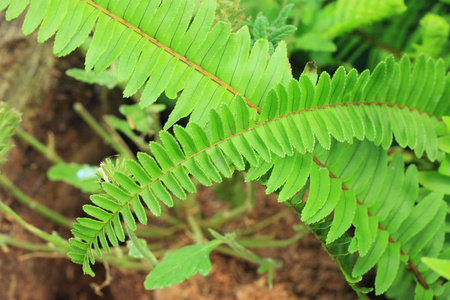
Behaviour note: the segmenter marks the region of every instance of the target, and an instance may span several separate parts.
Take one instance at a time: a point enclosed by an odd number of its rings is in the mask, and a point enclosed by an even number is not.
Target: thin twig
[[[90,287],[93,289],[95,294],[101,297],[105,296],[101,290],[110,285],[113,279],[113,278],[110,271],[109,265],[107,262],[103,262],[103,264],[105,268],[105,279],[101,284],[91,283],[90,282]]]
[[[8,191],[20,202],[36,212],[49,219],[67,228],[72,228],[73,221],[70,219],[56,212],[44,205],[38,202],[25,194],[18,188],[7,178],[3,175],[0,175],[0,185]]]
[[[85,122],[103,139],[104,143],[110,146],[120,154],[124,156],[129,158],[133,158],[134,156],[127,146],[125,147],[116,140],[114,136],[111,135],[111,133],[106,131],[103,127],[85,108],[82,104],[78,102],[74,104],[74,109]]]
[[[401,58],[403,55],[402,53],[394,49],[390,46],[377,40],[373,37],[366,34],[360,31],[355,33],[363,40],[368,42],[373,45],[378,47],[392,54],[397,58]]]
[[[37,151],[43,154],[47,159],[55,164],[65,163],[64,162],[64,160],[60,157],[58,156],[54,150],[54,147],[47,146],[42,143],[35,138],[19,127],[18,128],[17,126],[16,131],[17,136],[23,140],[31,146]]]

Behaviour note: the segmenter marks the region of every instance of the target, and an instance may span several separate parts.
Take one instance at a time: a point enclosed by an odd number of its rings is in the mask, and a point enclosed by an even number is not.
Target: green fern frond
[[[448,78],[443,71],[434,76],[433,90],[427,86],[430,81],[416,79],[425,66],[438,69],[441,63],[421,57],[412,71],[406,57],[399,64],[391,58],[380,64],[372,74],[365,72],[359,75],[353,70],[347,74],[340,68],[331,79],[325,72],[321,75],[316,86],[305,76],[285,87],[280,85],[268,95],[257,121],[242,97],[236,95],[234,113],[224,104],[219,111],[211,111],[207,131],[192,121],[186,128],[174,126],[174,136],[166,132],[160,132],[161,144],[151,142],[150,147],[153,157],[142,153],[138,154],[139,163],[132,160],[126,162],[132,177],[119,172],[114,173],[117,184],[104,184],[105,194],[90,197],[94,204],[83,207],[90,218],[80,218],[74,227],[69,256],[74,262],[82,264],[85,272],[94,275],[90,266],[100,254],[100,245],[107,250],[125,239],[121,218],[130,229],[136,229],[135,213],[138,222],[145,224],[147,220],[143,202],[156,215],[160,214],[160,201],[169,206],[173,205],[172,195],[184,199],[187,193],[196,192],[190,176],[205,185],[220,181],[237,170],[247,170],[246,181],[258,180],[266,185],[267,193],[278,192],[280,201],[288,201],[299,213],[303,222],[312,228],[327,250],[338,263],[347,279],[357,292],[362,293],[356,285],[371,268],[377,267],[375,290],[377,294],[385,293],[391,286],[415,286],[416,292],[438,294],[438,276],[420,262],[421,256],[437,257],[441,254],[447,208],[442,196],[436,193],[420,196],[416,168],[411,165],[404,174],[404,165],[400,156],[396,155],[391,163],[387,162],[387,150],[395,139],[402,147],[410,147],[419,156],[426,152],[431,161],[442,156],[438,146],[438,136],[449,134],[438,118],[448,110],[448,87],[444,83]],[[408,86],[399,93],[397,79]],[[347,234],[350,227],[355,228],[353,238]],[[391,74],[388,70],[397,70],[398,78]],[[420,97],[416,98],[413,91],[420,91]],[[390,101],[379,102],[384,97]],[[411,97],[402,97],[406,93]]]
[[[166,132],[161,132],[162,144],[151,142],[150,147],[153,157],[143,153],[138,154],[139,163],[129,159],[127,165],[134,176],[130,177],[116,171],[117,185],[104,183],[105,195],[93,195],[92,200],[96,206],[86,205],[85,210],[88,215],[96,220],[88,223],[82,218],[73,231],[74,235],[83,241],[75,240],[70,256],[75,262],[83,264],[85,272],[92,274],[89,263],[95,260],[93,251],[99,252],[99,244],[108,249],[106,235],[113,246],[125,239],[119,215],[131,229],[136,229],[136,223],[131,211],[136,213],[139,222],[146,224],[144,202],[156,216],[160,213],[160,201],[169,206],[173,205],[172,194],[184,200],[187,192],[195,192],[190,176],[197,178],[203,185],[209,185],[213,182],[221,182],[223,177],[230,177],[235,170],[245,170],[248,162],[247,180],[256,180],[273,170],[267,182],[268,192],[279,191],[279,201],[285,201],[293,197],[304,185],[307,179],[317,174],[318,178],[311,181],[312,187],[322,183],[330,188],[313,190],[323,202],[307,208],[306,221],[317,218],[316,214],[325,215],[356,196],[351,192],[343,192],[339,199],[331,199],[325,210],[321,211],[324,200],[331,189],[338,190],[339,183],[334,180],[326,180],[326,173],[317,169],[313,162],[316,158],[312,154],[318,146],[330,150],[334,140],[345,143],[354,143],[354,139],[371,141],[375,146],[381,145],[386,150],[394,139],[401,140],[420,155],[425,151],[431,160],[435,160],[440,154],[437,140],[439,132],[443,132],[443,126],[436,117],[413,108],[393,103],[370,101],[338,103],[333,96],[323,93],[316,97],[315,88],[307,77],[301,77],[300,82],[292,81],[288,88],[278,87],[276,92],[271,92],[263,108],[260,118],[257,122],[250,118],[250,110],[240,95],[235,98],[235,116],[225,104],[219,112],[212,111],[209,123],[209,134],[196,123],[191,122],[187,128],[174,126],[175,137]],[[373,100],[387,85],[383,85],[385,78],[377,74],[384,64],[370,76],[363,77],[366,83],[358,92],[366,99]],[[333,82],[342,82],[346,75],[339,70],[330,82],[330,94],[335,90]],[[351,219],[346,228],[337,227],[334,239],[339,237],[352,223]],[[290,174],[294,164],[300,172],[280,178],[277,174]],[[323,106],[310,107],[315,100]],[[371,243],[367,243],[364,251],[368,252]],[[396,122],[406,118],[412,122]],[[362,217],[364,212],[359,210],[358,215]],[[341,97],[345,92],[335,93]],[[306,88],[309,93],[302,93]],[[364,219],[359,222],[370,222]]]
[[[418,284],[427,289],[436,289],[440,286],[436,281],[439,276],[423,264],[420,259],[425,255],[439,256],[443,248],[443,237],[445,233],[445,220],[447,213],[447,205],[441,194],[433,193],[426,195],[420,195],[416,167],[412,164],[405,173],[401,155],[395,155],[392,162],[388,164],[386,151],[370,142],[366,141],[347,145],[335,142],[329,151],[319,146],[314,152],[315,158],[310,174],[310,183],[305,203],[294,204],[305,223],[318,223],[311,228],[327,228],[327,232],[317,232],[318,237],[327,245],[332,244],[347,231],[352,225],[355,229],[354,236],[348,244],[348,255],[357,251],[359,256],[355,264],[346,262],[345,266],[353,266],[350,278],[357,279],[369,271],[372,267],[377,266],[377,274],[375,282],[375,290],[377,295],[384,293],[391,285],[398,274],[401,262],[405,262]],[[332,194],[333,183],[343,189],[341,193]],[[330,214],[331,210],[335,210],[331,221],[324,218]],[[324,194],[322,198],[317,197],[318,192]],[[316,207],[312,215],[310,207]],[[337,197],[341,200],[332,200]],[[320,188],[316,185],[320,182]],[[410,278],[401,280],[413,280]],[[347,197],[342,196],[347,193]]]
[[[23,27],[24,32],[28,34],[36,30],[39,25],[38,41],[43,42],[55,35],[54,51],[57,56],[64,56],[75,50],[87,39],[94,27],[95,32],[87,51],[86,60],[86,70],[103,71],[118,59],[118,80],[127,82],[123,96],[130,97],[142,88],[141,106],[145,107],[153,103],[164,91],[169,98],[176,98],[178,93],[182,91],[166,125],[166,129],[182,118],[192,114],[191,119],[200,124],[207,120],[211,109],[219,107],[221,103],[229,103],[236,94],[241,94],[249,106],[258,107],[272,87],[281,82],[286,83],[291,77],[285,42],[281,42],[273,54],[269,56],[269,41],[259,39],[251,49],[249,29],[245,26],[233,34],[229,23],[219,22],[213,25],[216,4],[215,0],[202,0],[198,11],[193,11],[198,5],[199,0],[101,0],[24,0],[10,1],[2,1],[1,9],[6,9],[6,20],[17,18],[29,6]]]
[[[440,137],[450,135],[439,118],[450,113],[450,76],[446,73],[444,63],[422,56],[415,60],[414,69],[406,56],[398,63],[391,57],[380,63],[373,72],[338,69],[332,77],[324,71],[315,83],[306,75],[293,80],[286,56],[286,46],[282,41],[271,56],[268,41],[259,39],[252,47],[248,30],[245,26],[233,34],[228,23],[214,23],[215,0],[203,0],[195,12],[199,0],[125,0],[2,0],[0,10],[6,9],[6,20],[17,18],[28,6],[23,28],[26,35],[40,27],[37,40],[44,41],[56,34],[54,50],[58,56],[66,55],[81,45],[96,28],[87,52],[86,69],[101,72],[117,60],[119,79],[127,82],[124,94],[129,97],[142,89],[141,106],[151,105],[164,91],[170,99],[182,92],[165,128],[169,127],[185,116],[192,115],[187,128],[174,125],[172,134],[166,131],[160,133],[161,143],[150,142],[150,154],[138,153],[137,160],[125,160],[125,169],[109,175],[115,181],[102,183],[104,193],[91,196],[92,203],[83,207],[88,217],[78,218],[74,227],[68,255],[75,263],[82,264],[84,273],[94,275],[91,266],[102,254],[101,248],[108,252],[125,240],[124,224],[130,230],[136,230],[137,222],[147,224],[146,207],[156,216],[161,215],[161,203],[169,207],[174,205],[173,196],[185,200],[187,193],[195,192],[194,178],[204,185],[220,182],[237,170],[246,172],[246,181],[258,180],[265,185],[267,193],[277,193],[279,202],[286,202],[296,210],[304,223],[309,225],[358,293],[365,293],[356,285],[369,270],[376,266],[375,292],[410,298],[413,287],[418,299],[449,294],[449,285],[441,286],[438,275],[421,262],[421,257],[445,257],[449,250],[444,246],[447,206],[442,194],[420,191],[415,166],[405,167],[401,155],[395,155],[389,163],[387,149],[395,142],[403,148],[410,147],[418,158],[425,154],[432,162],[444,157],[437,144]],[[331,16],[326,32],[329,38],[390,15],[401,13],[405,9],[403,0],[364,1],[342,0],[329,5],[323,16]],[[383,13],[371,12],[372,7]]]
[[[316,84],[303,74],[299,81],[291,80],[287,86],[279,85],[269,93],[262,106],[261,114],[255,118],[255,112],[240,95],[235,96],[233,110],[224,104],[210,113],[207,129],[191,121],[186,128],[174,125],[174,136],[164,131],[160,133],[161,144],[150,142],[151,155],[138,153],[138,162],[129,159],[126,163],[132,176],[117,171],[114,176],[116,182],[103,184],[104,194],[91,196],[93,204],[83,206],[90,218],[79,218],[74,226],[69,256],[75,262],[83,265],[84,272],[93,275],[90,265],[95,262],[95,256],[101,256],[100,246],[107,251],[126,239],[121,220],[133,231],[137,226],[133,211],[139,223],[147,223],[144,204],[157,216],[161,211],[160,202],[173,207],[173,195],[184,200],[187,193],[196,192],[191,177],[196,178],[202,185],[210,185],[232,175],[235,170],[247,170],[246,181],[259,180],[266,185],[268,193],[275,192],[279,194],[279,201],[287,201],[303,191],[305,204],[301,211],[301,218],[307,225],[323,224],[325,218],[332,214],[323,243],[331,245],[345,237],[350,226],[355,227],[355,235],[349,242],[345,257],[358,251],[359,257],[354,267],[344,266],[346,276],[354,282],[377,264],[380,275],[376,282],[376,293],[383,293],[393,283],[397,269],[397,261],[406,259],[421,287],[428,289],[436,282],[435,277],[420,265],[419,256],[425,252],[427,256],[434,257],[440,253],[426,251],[441,233],[442,211],[447,212],[441,196],[434,193],[420,199],[417,194],[417,172],[413,166],[403,175],[403,163],[399,155],[388,165],[386,151],[395,140],[403,147],[410,147],[420,158],[425,152],[431,161],[443,157],[438,147],[438,137],[449,134],[439,118],[450,110],[448,77],[442,66],[442,62],[420,57],[413,70],[408,59],[404,58],[398,63],[391,57],[379,64],[372,74],[366,71],[358,75],[355,69],[347,73],[341,67],[332,78],[324,72]],[[420,216],[425,207],[429,208],[425,217]],[[390,259],[396,259],[392,265]]]
[[[339,0],[329,4],[323,9],[318,17],[321,21],[319,24],[321,28],[317,28],[317,32],[326,32],[325,35],[329,38],[333,38],[360,27],[371,24],[392,16],[398,15],[406,11],[406,6],[403,0]]]

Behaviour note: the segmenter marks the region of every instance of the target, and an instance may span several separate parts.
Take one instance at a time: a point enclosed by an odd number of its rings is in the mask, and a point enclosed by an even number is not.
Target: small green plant
[[[17,112],[8,108],[4,103],[0,102],[0,162],[4,161],[6,153],[11,149],[12,145],[9,140],[13,136],[15,128],[19,125],[20,121],[20,114]]]
[[[168,254],[161,262],[144,239],[138,239],[140,224],[147,225],[152,217],[162,217],[168,208],[190,205],[199,185],[210,186],[232,176],[237,172],[245,172],[245,182],[257,182],[265,186],[267,193],[277,193],[279,202],[295,212],[336,262],[350,285],[361,299],[371,293],[399,299],[446,299],[450,294],[450,284],[440,276],[449,275],[436,266],[436,259],[449,259],[447,232],[448,169],[447,144],[450,133],[442,118],[450,113],[450,80],[447,61],[420,54],[436,43],[440,48],[427,53],[437,58],[446,46],[448,27],[443,23],[437,26],[447,30],[436,37],[429,15],[421,21],[422,43],[411,42],[415,51],[410,57],[376,42],[386,53],[371,71],[340,67],[331,76],[328,72],[317,73],[311,62],[298,79],[293,76],[288,57],[288,45],[283,40],[298,27],[291,50],[310,50],[320,65],[327,61],[345,34],[378,21],[403,13],[408,8],[403,0],[364,1],[338,0],[322,6],[322,1],[304,1],[317,18],[312,19],[304,15],[293,25],[288,25],[292,5],[285,6],[274,21],[261,14],[244,26],[236,29],[216,15],[216,0],[173,0],[157,1],[57,0],[4,1],[0,5],[8,20],[16,18],[29,6],[23,28],[28,35],[39,27],[38,40],[43,42],[55,34],[54,53],[63,57],[83,44],[95,27],[92,39],[86,48],[86,70],[102,74],[107,68],[117,73],[118,82],[88,73],[71,71],[72,75],[87,81],[124,87],[124,96],[138,98],[139,104],[120,109],[128,123],[109,117],[111,132],[118,130],[130,137],[141,150],[135,155],[121,139],[112,137],[79,104],[76,109],[84,118],[122,157],[100,165],[98,178],[100,189],[83,208],[87,216],[78,218],[72,229],[73,237],[68,242],[57,240],[73,262],[81,265],[86,274],[95,275],[92,266],[99,259],[116,263],[111,248],[118,248],[128,239],[129,254],[123,258],[130,267],[135,259],[146,260],[145,269],[152,269],[143,285],[148,289],[156,289],[180,282],[198,273],[206,276],[211,269],[210,252],[226,245],[241,257],[259,265],[259,272],[268,272],[269,283],[279,262],[261,258],[244,248],[234,234],[221,235],[188,215],[187,222],[196,243]],[[177,102],[162,130],[151,126],[156,123],[148,117],[158,113],[155,103],[162,93]],[[440,172],[418,170],[415,160],[434,164],[441,163]],[[375,283],[368,287],[362,286],[363,276],[376,268]],[[139,132],[152,132],[155,139],[146,146],[142,135],[135,135]],[[413,158],[405,165],[405,156],[392,149],[400,149]],[[181,125],[185,117],[190,117],[185,126]],[[180,220],[170,220],[178,227]]]

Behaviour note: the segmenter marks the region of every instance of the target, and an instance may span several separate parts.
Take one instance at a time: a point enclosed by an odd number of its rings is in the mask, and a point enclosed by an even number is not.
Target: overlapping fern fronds
[[[384,270],[384,252],[397,259],[401,254],[410,256],[411,263],[416,262],[420,248],[411,252],[411,242],[430,234],[427,243],[438,231],[422,232],[443,206],[442,195],[430,194],[419,202],[413,186],[418,186],[415,169],[411,167],[403,176],[403,162],[397,157],[388,168],[386,151],[395,139],[403,147],[411,147],[419,157],[425,152],[432,161],[441,156],[438,146],[438,136],[448,133],[438,117],[449,111],[448,95],[449,87],[444,84],[448,78],[443,71],[431,73],[435,88],[428,91],[428,81],[417,80],[424,67],[439,69],[442,62],[421,58],[412,72],[407,57],[398,63],[391,58],[380,64],[373,73],[338,70],[332,79],[324,72],[315,86],[305,74],[298,81],[292,80],[288,86],[280,85],[269,93],[258,120],[251,119],[251,110],[240,95],[236,96],[234,113],[225,105],[211,112],[207,131],[193,121],[185,128],[174,126],[174,136],[166,132],[160,132],[161,144],[150,142],[151,156],[139,152],[138,162],[131,160],[126,161],[132,177],[116,171],[114,184],[104,184],[105,194],[91,196],[94,205],[87,205],[83,208],[90,217],[77,219],[69,255],[74,262],[82,264],[86,273],[93,274],[89,265],[95,261],[95,254],[101,255],[100,246],[107,250],[125,239],[121,218],[131,230],[137,229],[134,213],[140,223],[147,223],[144,204],[156,215],[160,215],[160,201],[169,207],[173,205],[173,195],[184,200],[186,193],[196,192],[190,176],[206,186],[221,181],[223,177],[230,177],[235,170],[247,170],[246,180],[258,180],[264,177],[267,192],[278,192],[280,201],[289,200],[303,189],[308,188],[308,197],[302,212],[302,220],[308,224],[320,222],[333,213],[334,217],[325,241],[330,244],[341,236],[353,225],[356,229],[350,252],[359,252],[360,257],[351,274],[356,279],[375,265]],[[377,292],[382,293],[391,285],[393,278],[389,276],[377,285]],[[438,209],[429,211],[430,217],[419,220],[424,205]],[[418,278],[428,278],[420,273]],[[405,85],[409,87],[400,91]]]
[[[175,98],[181,93],[167,124],[166,128],[192,113],[191,120],[202,123],[207,119],[210,110],[219,107],[221,103],[229,104],[237,93],[241,94],[250,106],[258,107],[271,88],[281,82],[285,83],[292,77],[287,59],[286,46],[282,41],[273,54],[269,56],[269,41],[260,39],[250,50],[250,36],[248,28],[244,27],[232,34],[230,24],[222,22],[214,23],[216,0],[204,0],[196,12],[199,0],[21,0],[1,0],[0,10],[7,8],[6,13],[7,21],[16,18],[29,6],[23,26],[24,34],[32,33],[39,25],[38,41],[43,42],[55,35],[54,51],[57,56],[67,55],[81,45],[96,28],[86,56],[86,70],[103,71],[118,59],[118,76],[120,81],[127,82],[124,94],[127,98],[142,89],[141,106],[145,107],[153,103],[164,91],[169,98]]]
[[[38,39],[43,41],[55,34],[55,54],[66,55],[80,45],[96,27],[86,58],[86,68],[102,71],[118,58],[120,79],[128,81],[124,94],[131,95],[143,87],[142,106],[150,105],[163,92],[174,99],[182,89],[181,95],[166,127],[192,113],[190,122],[186,128],[175,125],[172,134],[164,130],[160,134],[161,143],[149,143],[152,156],[138,152],[138,161],[126,160],[127,172],[115,172],[111,183],[103,183],[104,193],[91,196],[92,204],[83,206],[89,217],[76,219],[69,257],[76,263],[82,264],[84,272],[93,275],[91,264],[106,251],[126,239],[122,221],[131,230],[135,230],[138,222],[147,224],[146,206],[156,216],[161,215],[161,204],[173,206],[173,197],[185,199],[187,193],[195,193],[194,177],[203,185],[210,185],[232,175],[235,170],[247,171],[246,180],[257,180],[265,184],[268,193],[277,192],[279,201],[289,201],[337,260],[350,283],[355,284],[373,267],[377,266],[376,294],[383,293],[391,287],[415,287],[417,297],[438,297],[448,291],[449,285],[440,286],[437,275],[420,262],[420,256],[438,257],[444,252],[443,241],[447,208],[442,195],[435,193],[418,193],[417,169],[411,165],[405,172],[403,160],[398,155],[388,164],[387,151],[394,141],[403,148],[410,147],[418,158],[425,154],[432,161],[442,159],[437,138],[450,134],[440,121],[441,116],[450,114],[450,76],[445,73],[444,63],[423,57],[418,58],[413,69],[407,57],[398,62],[391,57],[377,66],[372,74],[339,68],[332,78],[324,72],[315,83],[305,74],[298,81],[291,78],[287,61],[285,44],[281,43],[272,56],[268,56],[268,42],[260,39],[250,50],[250,38],[246,27],[232,34],[228,23],[213,24],[215,1],[203,0],[198,11],[194,12],[194,1],[156,0],[145,1],[93,0],[2,0],[0,9],[7,8],[6,19],[16,18],[30,3],[23,30],[28,34],[40,26]],[[395,9],[401,10],[403,2],[399,0]],[[355,230],[351,238],[347,232],[352,226]],[[335,31],[348,30],[341,26]]]
[[[354,284],[361,281],[363,275],[376,265],[377,271],[375,290],[377,295],[385,293],[394,282],[392,290],[396,292],[398,299],[412,299],[413,294],[410,290],[417,289],[429,290],[428,294],[438,295],[444,291],[450,292],[450,286],[440,287],[439,275],[433,272],[419,260],[424,255],[440,256],[444,249],[443,245],[447,212],[447,205],[442,195],[435,193],[419,193],[419,189],[416,166],[412,165],[404,172],[404,164],[400,155],[395,155],[393,161],[389,163],[386,151],[365,140],[349,145],[335,142],[329,151],[319,146],[314,152],[315,158],[311,168],[309,184],[290,202],[305,223],[309,224],[318,238],[322,241],[324,246],[337,262],[349,283]],[[353,225],[355,235],[351,238],[346,232]],[[398,286],[407,286],[411,287],[404,294],[404,289]],[[333,218],[325,218],[332,213]]]

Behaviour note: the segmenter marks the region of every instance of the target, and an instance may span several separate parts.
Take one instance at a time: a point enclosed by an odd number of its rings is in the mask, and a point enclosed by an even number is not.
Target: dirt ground
[[[271,248],[254,250],[258,255],[280,259],[285,263],[275,273],[273,289],[267,286],[265,277],[257,274],[255,265],[222,254],[212,253],[213,269],[209,277],[197,276],[179,285],[152,292],[143,289],[144,272],[126,271],[111,267],[112,283],[103,289],[104,297],[97,296],[90,285],[94,283],[101,284],[106,277],[102,264],[96,265],[97,277],[82,276],[81,267],[62,257],[47,257],[39,252],[31,254],[27,251],[10,247],[7,252],[0,250],[0,299],[202,299],[356,299],[355,295],[347,285],[339,270],[312,235],[308,234],[297,243],[286,248]],[[113,154],[76,114],[72,108],[73,103],[80,102],[97,117],[103,112],[100,103],[102,92],[100,88],[79,83],[63,74],[68,67],[81,66],[79,55],[75,54],[49,65],[48,71],[38,76],[49,76],[50,82],[39,94],[30,96],[32,100],[25,105],[23,128],[42,142],[54,137],[56,152],[67,161],[96,164],[103,158]],[[81,206],[89,201],[88,196],[63,183],[47,181],[45,173],[51,165],[45,158],[22,141],[15,138],[16,147],[10,152],[8,162],[2,166],[2,172],[24,192],[40,202],[69,217],[74,218],[82,215]],[[234,230],[261,221],[285,208],[272,197],[266,196],[259,190],[256,208],[245,217],[226,225],[222,232]],[[28,222],[48,232],[56,231],[66,238],[70,237],[70,231],[53,224],[19,203],[8,193],[0,189],[0,199],[8,204]],[[294,233],[292,226],[299,223],[298,217],[292,213],[264,229],[263,234],[272,234],[276,239],[290,238]],[[38,238],[32,236],[7,216],[0,214],[0,232],[24,241],[41,242]],[[202,210],[205,214],[220,210],[225,205],[213,200],[217,197],[211,189],[203,189],[198,195]],[[117,91],[108,93],[108,109],[115,112],[121,100]],[[0,59],[18,49],[13,45],[11,49],[0,49]],[[0,65],[0,72],[10,72],[11,65]],[[182,232],[176,239],[190,241]],[[2,81],[3,87],[15,86],[17,82],[6,84]],[[12,54],[12,65],[20,69]],[[20,55],[26,55],[26,49]]]

